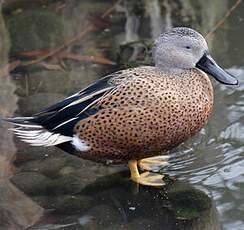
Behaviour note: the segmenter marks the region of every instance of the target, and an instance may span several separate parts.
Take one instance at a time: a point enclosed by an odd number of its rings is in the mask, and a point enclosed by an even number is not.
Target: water
[[[244,229],[244,159],[244,149],[243,145],[244,121],[243,117],[244,65],[243,32],[244,26],[244,5],[242,2],[231,16],[209,40],[212,54],[220,65],[224,66],[241,81],[239,88],[226,87],[214,82],[215,92],[215,106],[211,119],[200,133],[173,151],[167,167],[161,170],[176,181],[163,191],[147,188],[138,188],[127,180],[128,172],[124,166],[109,167],[75,158],[53,148],[37,148],[29,147],[13,137],[12,133],[7,131],[7,125],[1,123],[0,161],[1,185],[0,189],[1,221],[0,229],[23,229],[32,225],[31,229],[162,229],[163,225],[170,229]],[[120,5],[110,17],[102,20],[97,17],[113,5],[110,1],[37,1],[31,4],[27,1],[7,1],[2,7],[2,16],[0,25],[1,43],[0,47],[1,67],[18,59],[25,61],[31,60],[23,52],[52,49],[61,45],[83,31],[86,23],[91,19],[96,25],[96,31],[87,33],[84,37],[65,49],[64,57],[58,57],[42,61],[35,65],[17,68],[8,76],[1,71],[0,86],[1,116],[29,115],[75,92],[109,72],[138,63],[150,62],[150,58],[144,58],[145,41],[128,46],[124,45],[139,40],[146,39],[146,44],[150,44],[150,38],[157,36],[162,28],[166,28],[172,25],[189,25],[206,34],[225,13],[235,1],[198,1],[172,4],[168,1],[155,0],[150,2],[127,1]],[[68,54],[92,55],[96,57],[95,62],[89,62],[67,58]],[[98,62],[102,56],[118,64],[116,65],[103,65]],[[40,58],[40,54],[32,54],[34,58]]]

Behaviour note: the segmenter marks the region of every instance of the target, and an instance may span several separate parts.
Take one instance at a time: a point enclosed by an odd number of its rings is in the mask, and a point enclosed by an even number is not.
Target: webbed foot
[[[164,175],[159,174],[157,173],[145,172],[139,175],[141,176],[138,178],[137,178],[136,182],[140,184],[148,186],[152,186],[159,187],[165,185],[164,180],[163,182]]]
[[[128,163],[129,169],[130,167],[131,175],[131,179],[135,182],[142,185],[158,187],[165,185],[163,178],[164,176],[160,174],[156,173],[149,172],[145,172],[141,174],[139,174],[137,166],[137,161],[135,160],[130,160]]]
[[[153,157],[145,158],[138,161],[138,164],[141,169],[149,171],[158,171],[165,166],[169,165],[170,164],[166,161],[170,158],[169,157],[168,155],[160,155],[162,156],[157,156]]]

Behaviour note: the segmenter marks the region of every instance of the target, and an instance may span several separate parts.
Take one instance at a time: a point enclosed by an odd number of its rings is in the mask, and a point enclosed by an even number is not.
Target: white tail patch
[[[54,146],[65,142],[72,141],[73,137],[61,135],[62,134],[55,133],[48,131],[42,127],[36,127],[34,124],[33,127],[30,125],[23,127],[21,124],[21,127],[12,129],[19,138],[23,141],[28,143],[33,146]],[[19,124],[14,124],[17,125]]]
[[[84,143],[86,142],[82,140],[76,135],[74,135],[72,139],[71,145],[72,144],[74,146],[77,151],[88,151],[91,147],[86,143]]]

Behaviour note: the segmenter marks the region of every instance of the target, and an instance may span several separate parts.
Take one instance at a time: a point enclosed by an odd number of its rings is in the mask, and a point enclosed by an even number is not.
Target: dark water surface
[[[238,229],[244,229],[244,149],[243,145],[244,133],[244,43],[244,3],[241,3],[224,24],[208,40],[212,55],[220,65],[239,78],[240,84],[239,88],[225,87],[213,81],[215,92],[215,107],[210,121],[199,134],[176,149],[171,151],[170,165],[160,170],[167,175],[167,187],[160,189],[138,187],[128,180],[128,169],[123,166],[106,166],[76,158],[54,148],[30,147],[13,137],[6,124],[0,123],[0,229],[96,229]],[[230,8],[235,1],[220,0],[190,1],[169,1],[165,0],[137,1],[122,1],[108,18],[99,17],[113,5],[113,1],[74,1],[46,1],[10,0],[3,3],[0,18],[0,116],[28,116],[49,105],[74,93],[100,77],[115,70],[151,62],[149,49],[153,38],[168,27],[183,25],[194,27],[205,35]],[[41,58],[45,54],[84,32],[86,24],[93,22],[95,30],[87,33],[70,45],[60,54],[31,65],[14,68],[15,60],[28,61]],[[10,62],[9,69],[14,69],[9,75],[6,66]]]

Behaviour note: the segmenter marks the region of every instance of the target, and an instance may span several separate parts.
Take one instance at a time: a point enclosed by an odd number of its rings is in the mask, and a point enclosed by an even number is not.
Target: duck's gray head
[[[216,63],[210,56],[208,52],[208,46],[206,41],[202,35],[196,31],[192,29],[184,27],[176,27],[160,35],[158,39],[155,42],[154,54],[155,62],[156,67],[160,68],[160,70],[166,73],[174,74],[178,74],[186,70],[194,68],[198,68],[211,75],[216,79],[222,83],[232,85],[237,85],[238,81],[232,76],[228,73],[219,67]]]

